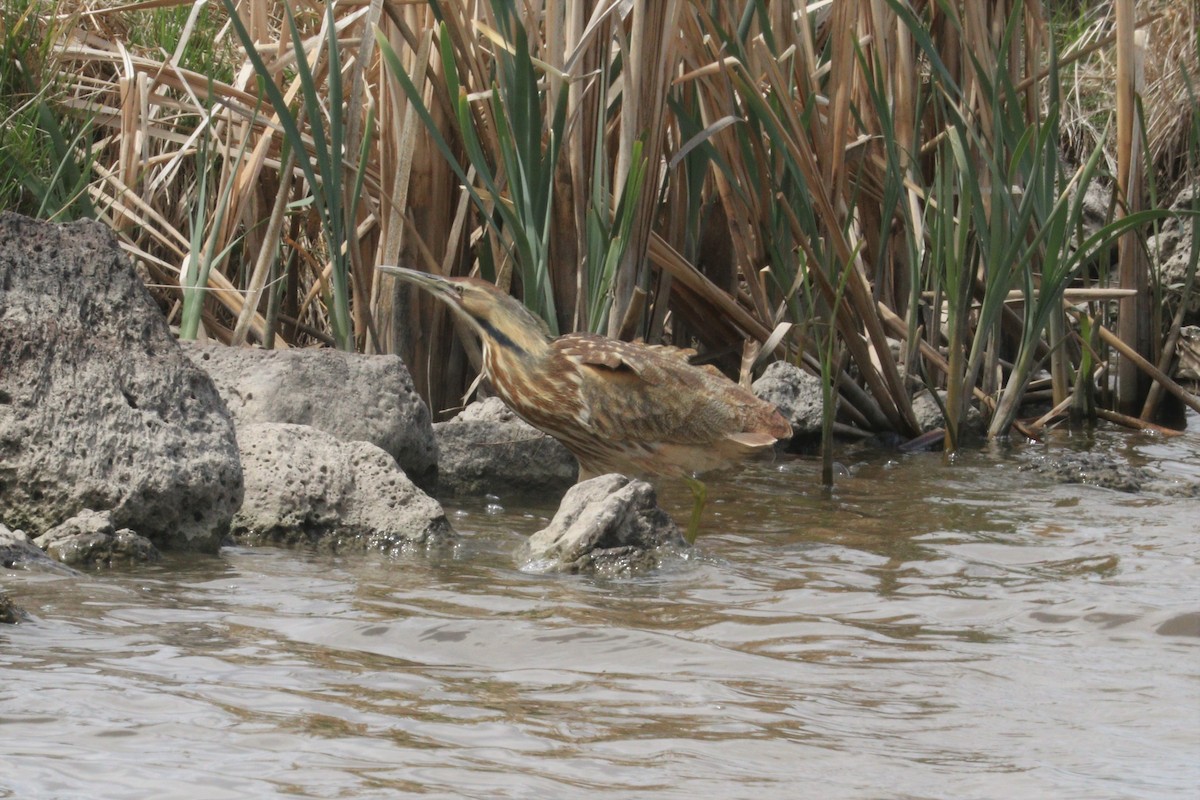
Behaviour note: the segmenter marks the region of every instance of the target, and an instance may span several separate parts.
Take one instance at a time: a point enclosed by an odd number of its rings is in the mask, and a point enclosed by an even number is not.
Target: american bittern
[[[485,281],[469,278],[446,278],[393,266],[379,266],[379,270],[425,289],[444,302],[482,338],[483,369],[498,395],[524,420],[562,442],[578,459],[581,480],[609,472],[679,476],[687,480],[695,499],[687,536],[690,542],[695,538],[705,497],[704,486],[692,475],[739,461],[791,435],[791,427],[773,405],[760,399],[711,368],[689,365],[686,351],[671,347],[635,344],[582,332],[552,338],[546,325],[518,301]]]

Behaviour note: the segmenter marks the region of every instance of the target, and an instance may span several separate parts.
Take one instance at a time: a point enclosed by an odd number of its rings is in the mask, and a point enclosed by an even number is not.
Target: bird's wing
[[[651,385],[661,384],[666,378],[663,369],[663,356],[686,363],[687,356],[686,351],[665,347],[650,347],[616,340],[593,334],[569,334],[554,341],[555,345],[563,356],[578,365],[596,367],[616,372],[631,372],[643,381]]]
[[[665,442],[683,444],[701,444],[738,431],[740,410],[723,396],[717,378],[707,371],[688,364],[686,352],[675,349],[632,344],[589,334],[570,334],[554,341],[555,350],[578,368],[581,422],[598,435],[613,441]]]

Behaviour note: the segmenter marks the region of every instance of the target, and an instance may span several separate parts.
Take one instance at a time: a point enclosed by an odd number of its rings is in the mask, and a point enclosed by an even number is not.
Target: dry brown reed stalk
[[[1103,326],[1098,326],[1098,330],[1101,340],[1119,352],[1121,356],[1127,360],[1187,406],[1200,414],[1200,397],[1185,389],[1164,373],[1156,366],[1145,359],[1119,337]]]
[[[1200,85],[1200,64],[1196,64],[1197,38],[1200,34],[1200,9],[1193,0],[1144,0],[1135,4],[1136,28],[1147,32],[1144,54],[1145,90],[1141,98],[1145,116],[1148,149],[1156,183],[1161,193],[1171,197],[1184,180],[1195,179],[1184,170],[1190,112],[1195,102],[1192,91]],[[1066,152],[1077,160],[1105,137],[1105,118],[1112,111],[1109,90],[1117,81],[1116,51],[1113,46],[1118,38],[1115,3],[1096,3],[1086,8],[1085,27],[1063,55],[1063,62],[1072,64],[1067,72],[1064,127]],[[1115,172],[1116,128],[1109,128],[1106,152],[1113,155]]]
[[[1152,432],[1165,437],[1173,437],[1182,435],[1183,431],[1174,430],[1145,420],[1108,409],[1101,408],[1096,411],[1097,416],[1101,418],[1127,428]]]
[[[1117,217],[1143,209],[1143,121],[1137,99],[1145,93],[1145,33],[1135,30],[1134,0],[1116,0],[1117,55],[1116,140],[1117,174]],[[1149,266],[1136,231],[1129,231],[1119,241],[1118,278],[1121,288],[1133,291],[1134,295],[1120,300],[1119,334],[1126,345],[1143,358],[1154,358],[1152,351]],[[1123,356],[1118,363],[1117,403],[1121,412],[1128,414],[1140,409],[1148,384],[1145,376],[1128,357]]]
[[[282,308],[301,316],[284,330],[325,329],[329,322],[326,304],[303,302],[321,284],[330,245],[312,230],[301,209],[289,208],[290,195],[296,170],[284,169],[277,117],[257,101],[254,72],[247,64],[231,65],[232,81],[220,81],[179,65],[191,37],[203,28],[201,47],[234,51],[227,25],[222,31],[212,16],[198,24],[203,4],[158,2],[89,8],[83,17],[88,29],[64,29],[56,50],[57,66],[67,76],[65,105],[93,118],[104,134],[92,148],[101,179],[90,186],[93,199],[123,236],[123,246],[149,267],[157,283],[179,280],[192,242],[204,239],[210,252],[223,254],[210,274],[205,328],[222,339],[263,341],[269,322],[263,318],[262,294],[273,265],[285,265],[271,284],[285,292]],[[302,89],[292,70],[295,62],[275,3],[244,3],[247,21],[262,39],[260,46],[288,97],[295,98]],[[171,54],[146,48],[135,54],[128,43],[129,13],[177,7],[191,10]],[[369,211],[356,219],[357,235],[349,252],[355,267],[351,286],[360,299],[354,305],[357,338],[362,342],[370,322],[362,292],[373,274],[373,263],[365,266],[373,232],[373,217]],[[299,21],[306,29],[306,56],[321,75],[321,45],[335,32],[321,28],[319,15]],[[351,60],[343,77],[354,89],[351,103],[362,108],[362,73],[367,59]],[[199,171],[215,167],[217,183],[202,201],[197,195]],[[350,8],[337,28],[361,23],[362,10]],[[357,117],[346,149],[356,150],[363,125]],[[304,335],[273,340],[276,347],[304,343]],[[283,256],[284,241],[296,245],[293,256]],[[361,178],[372,187],[379,182],[372,174]],[[306,273],[301,264],[318,264]],[[196,224],[206,227],[197,239]],[[210,163],[197,163],[206,152]]]
[[[57,66],[66,77],[66,106],[92,116],[103,134],[93,146],[96,172],[102,177],[89,187],[94,204],[106,213],[121,237],[123,248],[147,267],[156,282],[177,282],[192,240],[190,192],[195,190],[197,142],[205,136],[226,161],[249,129],[256,98],[240,87],[210,82],[207,77],[179,66],[179,58],[195,28],[195,15],[190,16],[173,54],[132,53],[118,34],[106,39],[106,24],[129,11],[191,4],[160,3],[90,8],[84,18],[93,30],[64,30],[56,52]],[[220,269],[209,276],[212,300],[231,316],[241,315],[245,308],[240,288]],[[222,165],[222,185],[254,186],[243,170],[263,161],[261,151],[234,170]],[[213,246],[223,250],[235,232],[232,223],[220,231],[213,231]],[[246,311],[247,325],[261,332],[265,324],[262,315]],[[244,190],[232,196],[234,207],[246,201]],[[209,319],[226,319],[222,314],[212,314]]]
[[[443,309],[376,275],[378,264],[399,264],[445,274],[480,274],[549,309],[558,330],[590,328],[694,347],[732,375],[748,376],[758,346],[767,358],[787,358],[837,382],[836,424],[917,433],[909,398],[924,385],[950,388],[952,415],[973,401],[992,413],[1012,376],[1017,344],[1025,341],[1033,365],[1051,357],[1053,397],[1061,407],[1080,357],[1057,310],[1035,334],[1026,333],[1028,315],[1044,292],[1045,245],[1026,257],[1028,273],[989,262],[990,230],[1015,216],[1028,186],[995,168],[1014,156],[1005,126],[1040,125],[1049,102],[1046,22],[1040,3],[946,4],[869,0],[751,4],[590,0],[396,2],[367,0],[325,3],[242,0],[235,7],[254,47],[248,54],[221,5],[155,0],[131,4],[93,3],[59,34],[56,66],[65,77],[64,107],[95,120],[93,202],[151,277],[165,310],[178,322],[185,277],[199,241],[211,262],[201,323],[206,335],[234,343],[300,346],[335,339],[339,291],[357,349],[402,353],[435,414],[458,405],[477,372],[478,354],[470,338],[455,337]],[[521,179],[504,159],[518,28],[525,37],[533,78],[525,92],[543,114],[518,131],[528,151],[561,148],[553,170],[545,273],[522,272],[513,224],[497,223],[521,198]],[[1076,131],[1094,125],[1087,75],[1111,58],[1112,20],[1093,24],[1078,40],[1069,96]],[[168,11],[188,17],[167,53],[135,38],[133,20]],[[1147,63],[1150,150],[1170,103],[1150,100],[1161,84],[1181,85],[1186,67]],[[343,130],[339,174],[308,174],[302,164],[322,151],[316,121]],[[938,220],[965,230],[957,296],[943,278]],[[1187,19],[1180,2],[1158,0],[1146,12],[1153,36]],[[189,63],[190,42],[227,57],[213,79]],[[341,199],[343,241],[334,241],[317,197]],[[969,177],[940,194],[938,170],[954,168]],[[415,92],[402,88],[381,50],[392,50]],[[973,178],[980,193],[976,208],[954,206]],[[259,96],[260,82],[270,80],[283,104]],[[1029,225],[1013,234],[1021,245],[1039,244]],[[557,129],[551,112],[565,95],[565,123]],[[293,47],[286,8],[294,13],[301,48]],[[945,323],[953,297],[960,298],[956,327]],[[1187,36],[1176,34],[1171,52],[1186,53]],[[1014,91],[999,101],[1001,77]]]

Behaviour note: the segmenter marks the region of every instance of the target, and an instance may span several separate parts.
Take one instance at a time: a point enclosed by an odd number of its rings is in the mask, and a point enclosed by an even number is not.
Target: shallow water
[[[483,501],[447,507],[463,539],[455,551],[428,556],[335,558],[269,548],[228,548],[218,557],[175,559],[150,568],[96,573],[84,580],[21,572],[4,574],[4,585],[33,618],[0,634],[0,798],[464,797],[491,798],[1166,798],[1197,797],[1200,772],[1200,501],[1056,484],[1019,466],[1075,447],[1102,451],[1173,477],[1200,479],[1200,420],[1192,417],[1192,433],[1170,441],[1118,432],[1054,437],[1044,445],[969,454],[948,468],[937,454],[862,453],[845,458],[848,473],[829,497],[818,488],[819,465],[806,459],[754,465],[732,479],[711,481],[703,534],[696,550],[648,576],[606,579],[524,573],[512,554],[522,537],[542,526],[554,507],[487,510]],[[687,518],[687,489],[667,485],[662,500],[679,519]]]

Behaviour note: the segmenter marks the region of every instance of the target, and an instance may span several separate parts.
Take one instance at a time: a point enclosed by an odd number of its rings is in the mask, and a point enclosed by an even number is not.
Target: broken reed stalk
[[[1176,348],[1179,342],[1186,303],[1181,302],[1174,316],[1169,334],[1164,344],[1157,367],[1160,373],[1165,374],[1174,358]],[[1163,396],[1165,385],[1158,381],[1154,381],[1147,394],[1146,399],[1139,417],[1146,421],[1153,419]]]
[[[1117,335],[1098,323],[1094,322],[1101,340],[1115,349],[1126,359],[1144,372],[1150,378],[1159,383],[1168,391],[1186,405],[1200,413],[1200,397],[1186,390],[1151,363],[1137,353]]]
[[[1097,416],[1108,421],[1133,429],[1153,432],[1168,437],[1180,436],[1183,432],[1164,427],[1142,419],[1123,414],[1113,410],[1098,408],[1096,412]]]
[[[1068,396],[1039,418],[1027,424],[1028,428],[1034,431],[1042,429],[1052,421],[1067,411],[1073,401],[1073,396]]]
[[[1179,305],[1172,319],[1170,329],[1157,366],[1160,372],[1165,373],[1174,359],[1175,351],[1181,335],[1182,325],[1188,306],[1187,300],[1193,291],[1200,254],[1196,244],[1200,239],[1200,210],[1194,210],[1198,213],[1192,219],[1192,246]],[[1155,380],[1148,393],[1139,418],[1150,421],[1155,415],[1164,391],[1164,384]]]

